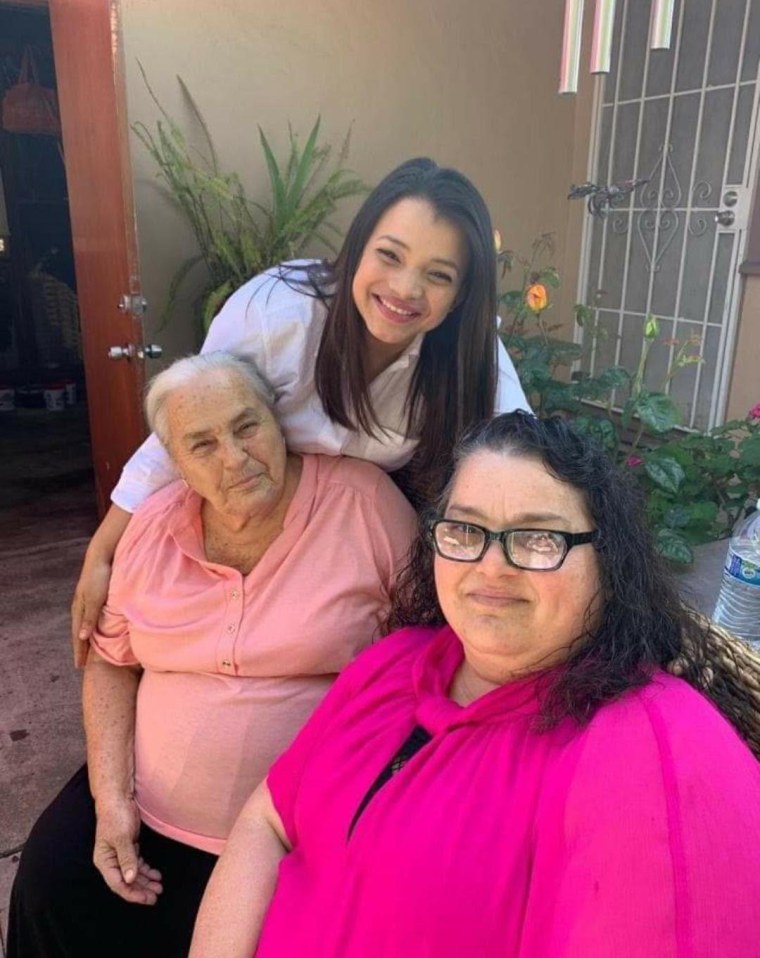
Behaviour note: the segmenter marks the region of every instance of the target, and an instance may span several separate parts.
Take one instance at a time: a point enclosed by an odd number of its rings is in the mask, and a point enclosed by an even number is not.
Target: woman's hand
[[[113,504],[89,544],[71,606],[71,633],[75,668],[83,668],[86,663],[90,640],[101,610],[107,598],[112,562],[116,547],[130,520],[131,514]]]
[[[97,805],[97,820],[93,860],[109,888],[126,901],[135,904],[154,905],[162,891],[161,874],[140,858],[137,842],[140,826],[139,812],[133,799],[108,800]]]
[[[112,566],[110,561],[106,561],[96,554],[92,556],[88,553],[85,559],[75,591],[71,607],[71,629],[74,663],[76,668],[83,668],[86,664],[90,640],[101,610],[107,598]]]

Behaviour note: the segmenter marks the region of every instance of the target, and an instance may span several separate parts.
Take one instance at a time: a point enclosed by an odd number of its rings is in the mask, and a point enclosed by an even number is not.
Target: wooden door
[[[128,143],[128,126],[118,5],[116,0],[50,0],[49,4],[64,149],[81,325],[97,498],[101,515],[108,506],[110,493],[124,464],[145,434],[140,398],[143,382],[143,366],[139,355],[142,345],[142,321],[119,301],[126,296],[139,303],[140,288]],[[108,356],[111,347],[127,347],[126,356],[115,361]]]

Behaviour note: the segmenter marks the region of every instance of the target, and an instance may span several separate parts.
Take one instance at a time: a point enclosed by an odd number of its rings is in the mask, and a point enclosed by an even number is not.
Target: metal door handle
[[[131,360],[135,358],[142,360],[147,358],[156,359],[162,357],[162,347],[157,344],[148,344],[137,347],[133,344],[126,344],[122,346],[110,346],[107,353],[109,359],[115,360],[122,359]]]
[[[726,227],[733,225],[735,218],[735,214],[733,210],[721,210],[715,214],[715,221],[720,225]]]
[[[123,346],[110,346],[107,353],[109,359],[113,360],[124,359],[131,360],[134,356],[136,351],[133,344],[126,344]]]

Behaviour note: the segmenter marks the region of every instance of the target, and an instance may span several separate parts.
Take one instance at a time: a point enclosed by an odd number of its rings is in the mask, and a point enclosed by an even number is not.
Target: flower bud
[[[644,337],[647,339],[652,340],[656,339],[659,335],[660,330],[659,323],[656,317],[652,315],[649,315],[645,323],[644,330]]]
[[[546,287],[540,283],[534,283],[527,288],[525,295],[525,302],[528,308],[534,313],[538,313],[544,310],[548,304],[548,295]]]

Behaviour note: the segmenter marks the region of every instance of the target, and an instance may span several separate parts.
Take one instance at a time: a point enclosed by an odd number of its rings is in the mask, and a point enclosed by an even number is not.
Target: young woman
[[[285,264],[250,280],[231,297],[212,324],[202,351],[226,350],[253,361],[275,389],[277,415],[291,451],[343,455],[371,460],[390,472],[406,466],[405,489],[413,501],[422,502],[438,492],[441,466],[448,460],[455,439],[466,427],[495,413],[528,406],[508,354],[497,340],[496,265],[492,226],[486,205],[473,184],[461,174],[423,158],[407,161],[389,174],[365,200],[349,229],[335,263],[312,261]],[[112,497],[114,503],[90,544],[71,610],[76,661],[81,665],[89,637],[106,594],[114,550],[135,508],[151,494],[177,476],[156,437],[150,437],[127,465]]]

